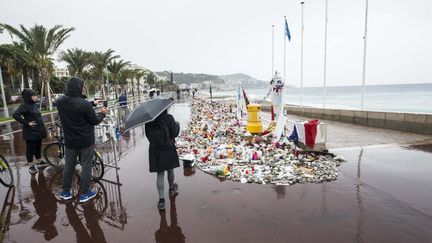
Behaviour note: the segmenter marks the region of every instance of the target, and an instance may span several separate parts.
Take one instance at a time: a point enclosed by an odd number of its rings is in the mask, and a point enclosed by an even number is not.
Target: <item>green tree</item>
[[[157,82],[157,77],[155,73],[151,71],[150,71],[147,76],[146,80],[148,84],[150,87],[151,88],[155,87],[155,86]]]
[[[128,80],[131,82],[133,82],[134,72],[134,70],[130,69],[124,69],[120,72],[119,79],[119,84],[125,92],[127,96],[129,88],[129,84]]]
[[[103,52],[99,52],[97,51],[92,53],[90,60],[93,68],[92,72],[96,78],[97,84],[97,86],[103,84],[104,76],[104,72],[110,62],[111,61],[115,59],[121,57],[118,55],[113,55],[114,51],[115,50],[109,49],[107,51]],[[103,100],[104,99],[106,99],[105,89],[102,89]]]
[[[69,78],[63,77],[65,78],[52,77],[50,83],[51,81],[51,88],[54,93],[66,93],[66,89],[67,79]]]
[[[12,93],[16,93],[19,87],[19,82],[16,86],[15,82],[19,77],[20,74],[27,77],[28,75],[28,71],[32,68],[33,64],[30,56],[24,49],[23,45],[18,43],[14,43],[12,44],[6,44],[0,45],[0,62],[4,65],[5,69],[4,71],[9,75],[10,84],[12,91]],[[28,82],[25,82],[25,87],[28,87]]]
[[[119,90],[119,86],[120,84],[118,78],[119,80],[119,74],[123,71],[126,66],[130,64],[130,62],[129,61],[119,60],[120,61],[113,60],[112,62],[111,60],[107,66],[107,70],[112,74],[112,79],[116,82],[115,85],[116,99],[118,98]]]
[[[84,69],[90,65],[90,61],[91,53],[90,53],[78,48],[74,48],[72,49],[68,49],[65,51],[60,52],[59,57],[60,60],[66,62],[68,65],[68,69],[70,74],[74,76],[79,76],[77,77],[83,78],[83,73]]]
[[[54,69],[52,59],[53,56],[60,46],[70,35],[74,28],[65,28],[61,25],[57,25],[50,29],[48,29],[44,26],[35,24],[33,27],[27,28],[22,25],[17,28],[7,24],[1,24],[1,26],[7,30],[12,35],[17,37],[23,44],[30,55],[35,65],[37,76],[41,80],[42,88],[41,96],[45,87],[48,95],[49,92],[49,83]],[[49,110],[52,110],[51,96],[47,95],[48,98],[48,106]],[[38,79],[33,81],[37,83]]]
[[[146,76],[147,72],[147,71],[139,69],[135,69],[137,70],[134,70],[134,78],[136,79],[136,83],[135,84],[137,89],[136,90],[139,96],[140,92],[140,88],[139,90],[140,84],[140,80]],[[132,91],[133,95],[135,95],[135,90],[133,86]]]

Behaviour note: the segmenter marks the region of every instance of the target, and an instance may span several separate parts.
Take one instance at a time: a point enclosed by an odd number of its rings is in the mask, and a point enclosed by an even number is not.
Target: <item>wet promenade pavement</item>
[[[0,150],[13,164],[16,186],[8,195],[8,189],[0,186],[0,204],[4,204],[2,215],[11,215],[6,225],[1,225],[0,238],[4,242],[237,242],[432,242],[432,157],[432,145],[373,147],[358,148],[336,151],[348,160],[339,167],[339,177],[336,181],[322,184],[298,184],[290,186],[247,184],[221,180],[197,170],[180,167],[175,170],[176,180],[180,187],[178,197],[169,199],[166,195],[167,207],[165,214],[157,211],[156,175],[148,172],[148,143],[140,127],[121,139],[121,150],[120,169],[117,177],[114,169],[109,170],[102,181],[93,183],[99,197],[92,203],[82,205],[58,201],[55,196],[61,181],[61,174],[52,167],[45,167],[34,179],[30,177],[24,156],[24,146],[16,133],[14,140],[0,140]],[[186,103],[178,103],[170,111],[180,122],[182,127],[186,126],[189,109]],[[9,207],[2,200],[11,198],[14,191],[13,206]]]

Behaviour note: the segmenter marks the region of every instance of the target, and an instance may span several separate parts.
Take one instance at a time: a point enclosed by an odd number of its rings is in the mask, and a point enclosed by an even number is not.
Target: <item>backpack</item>
[[[155,124],[151,126],[151,129],[148,129],[148,133],[147,136],[149,139],[151,144],[155,146],[165,147],[169,146],[173,144],[168,127],[164,121],[160,120],[155,122]]]

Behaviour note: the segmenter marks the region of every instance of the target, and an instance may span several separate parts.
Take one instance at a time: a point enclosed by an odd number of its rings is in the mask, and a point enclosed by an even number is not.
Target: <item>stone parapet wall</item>
[[[432,114],[421,114],[409,113],[389,112],[367,111],[354,110],[327,109],[308,107],[291,106],[287,105],[285,107],[287,114],[292,114],[312,118],[330,120],[361,125],[409,132],[432,135]],[[270,106],[264,103],[262,109],[264,111],[270,111]]]

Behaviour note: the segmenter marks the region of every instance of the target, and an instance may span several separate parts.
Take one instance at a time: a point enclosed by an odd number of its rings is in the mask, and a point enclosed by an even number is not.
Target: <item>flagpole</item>
[[[284,33],[284,63],[284,77],[283,81],[285,85],[286,83],[286,40],[285,35],[289,36],[288,35],[288,33],[286,34]],[[283,92],[283,88],[281,91],[281,100],[282,106],[281,104],[282,110],[280,114],[284,115],[284,109]],[[286,16],[284,16],[285,24],[286,22]]]
[[[364,47],[363,60],[363,64],[362,81],[362,85],[361,104],[361,110],[365,109],[364,108],[364,103],[365,85],[365,80],[366,62],[366,58],[367,40],[367,32],[368,14],[368,0],[366,0],[365,20],[364,41]]]
[[[286,40],[285,35],[286,35],[284,31],[284,37],[283,35],[284,39],[284,76],[283,81],[286,82]],[[284,16],[285,22],[286,20],[286,16]]]
[[[274,25],[272,25],[272,72],[270,77],[272,78],[274,73]]]
[[[303,41],[304,23],[304,5],[305,1],[301,2],[302,11],[301,22],[302,29],[301,36],[301,66],[300,79],[301,84],[300,106],[303,107],[303,101],[302,103],[303,95]]]
[[[323,98],[323,109],[325,109],[326,99],[326,71],[327,53],[327,32],[328,14],[328,0],[326,0],[325,3],[325,35],[324,52],[324,78],[323,83],[324,81]]]

